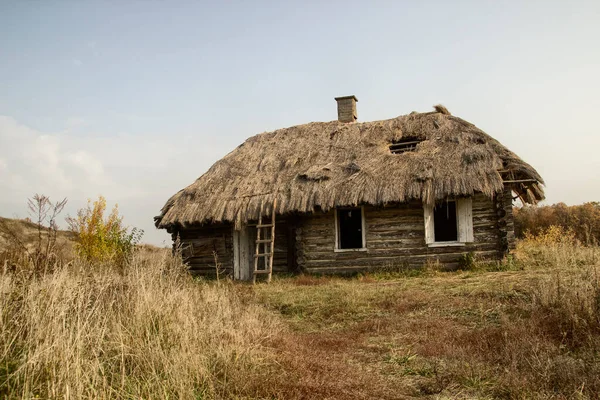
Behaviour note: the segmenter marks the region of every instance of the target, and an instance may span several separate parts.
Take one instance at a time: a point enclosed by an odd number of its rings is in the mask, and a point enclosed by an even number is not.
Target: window
[[[435,241],[439,242],[458,241],[458,233],[457,220],[456,205],[456,201],[447,201],[439,205],[434,208],[434,233]]]
[[[336,209],[335,219],[336,223],[336,245],[335,249],[339,251],[348,250],[365,250],[365,243],[364,216],[362,207],[357,207],[355,208],[340,208]]]
[[[389,146],[390,152],[393,154],[400,154],[402,153],[416,150],[416,145],[423,141],[415,138],[404,138],[399,140],[393,141]]]
[[[428,205],[424,205],[425,226],[425,235],[426,243],[431,246],[440,245],[461,245],[465,243],[474,241],[472,217],[472,202],[471,198],[462,198],[460,199],[443,201],[438,203],[434,206]]]

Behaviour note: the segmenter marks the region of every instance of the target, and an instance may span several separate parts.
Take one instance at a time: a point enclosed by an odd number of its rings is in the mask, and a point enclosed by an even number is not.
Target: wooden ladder
[[[272,208],[272,214],[270,223],[263,223],[263,211],[264,203],[261,203],[258,224],[256,225],[257,229],[256,245],[254,259],[253,284],[256,283],[256,277],[260,274],[267,274],[267,282],[270,282],[272,277],[272,272],[274,253],[275,229],[275,216],[276,200],[274,200]],[[271,233],[270,238],[262,239],[261,234],[262,230],[271,228]],[[265,269],[258,269],[259,259],[263,256],[265,263]],[[267,244],[270,244],[270,251],[266,249]],[[261,245],[263,245],[262,253],[261,250]]]

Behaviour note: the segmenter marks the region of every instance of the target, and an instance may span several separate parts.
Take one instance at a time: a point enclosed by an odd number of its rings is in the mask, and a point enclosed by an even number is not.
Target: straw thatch
[[[299,212],[311,212],[317,209],[328,210],[336,206],[367,204],[379,205],[416,199],[429,203],[454,196],[473,195],[476,191],[491,196],[503,190],[503,179],[526,181],[513,184],[513,189],[524,202],[535,203],[544,198],[543,180],[533,168],[497,141],[470,123],[451,115],[444,106],[435,106],[436,112],[416,113],[387,120],[362,123],[316,122],[260,134],[251,138],[213,165],[204,175],[169,199],[156,219],[156,227],[163,228],[203,223],[230,221],[239,227],[247,221],[257,219],[262,202],[267,213],[276,199],[276,213]],[[422,140],[414,150],[400,154],[391,154],[389,147],[391,143],[407,138]]]

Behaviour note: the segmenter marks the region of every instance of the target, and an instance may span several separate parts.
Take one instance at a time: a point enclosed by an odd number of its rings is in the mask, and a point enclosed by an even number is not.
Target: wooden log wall
[[[190,272],[195,275],[215,275],[215,268],[214,251],[216,251],[221,268],[224,273],[233,275],[234,257],[233,250],[233,227],[230,223],[182,229],[172,235],[174,241],[179,233],[183,260],[189,265]],[[275,247],[273,265],[273,272],[290,272],[294,270],[295,262],[295,249],[293,228],[283,216],[276,220],[275,241]],[[256,238],[256,226],[248,226],[252,238],[250,254],[254,254],[254,242]],[[253,269],[253,263],[247,267]]]
[[[182,248],[182,255],[184,260],[189,266],[190,273],[197,275],[215,275],[215,265],[214,252],[216,251],[221,268],[224,274],[233,274],[233,232],[231,224],[219,224],[207,226],[188,228],[178,231]]]
[[[384,207],[365,206],[366,241],[367,251],[334,252],[335,244],[335,215],[333,211],[300,216],[277,217],[273,271],[278,272],[294,272],[298,270],[311,273],[349,273],[378,268],[418,267],[430,262],[438,262],[449,268],[458,267],[461,256],[472,252],[481,258],[498,259],[514,248],[514,225],[512,211],[512,192],[508,189],[493,199],[488,198],[481,194],[474,196],[472,206],[474,242],[464,246],[438,247],[427,246],[425,242],[424,214],[421,201],[416,201]],[[219,262],[225,272],[233,275],[233,227],[229,223],[184,229],[179,231],[184,256],[193,274],[214,274],[215,266],[213,251],[217,252]],[[255,226],[250,228],[255,236]]]
[[[500,241],[497,210],[493,200],[482,195],[475,195],[472,203],[474,242],[464,246],[438,247],[427,246],[425,242],[424,213],[422,203],[418,201],[386,207],[365,206],[366,242],[367,251],[334,252],[335,244],[335,216],[333,211],[307,216],[301,219],[296,230],[297,264],[301,270],[312,273],[348,273],[384,267],[394,268],[403,267],[417,267],[429,262],[439,262],[449,268],[457,267],[462,255],[472,252],[483,258],[499,259],[503,253]]]
[[[275,236],[275,247],[273,265],[273,272],[294,272],[294,260],[293,255],[295,246],[294,241],[294,236],[293,227],[289,224],[291,218],[280,217],[276,219]]]
[[[494,202],[498,218],[499,241],[502,252],[506,255],[515,248],[514,217],[512,207],[512,190],[507,186],[502,193],[495,197]]]

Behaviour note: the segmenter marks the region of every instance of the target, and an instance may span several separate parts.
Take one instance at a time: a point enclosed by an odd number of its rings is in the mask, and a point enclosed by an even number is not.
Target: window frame
[[[403,154],[408,152],[412,152],[416,151],[418,145],[424,141],[424,139],[415,137],[405,137],[407,138],[402,138],[398,140],[393,140],[391,144],[390,143],[388,147],[391,154],[398,155]]]
[[[441,247],[464,246],[468,243],[474,242],[474,236],[472,212],[472,197],[464,197],[460,198],[450,198],[446,201],[456,201],[457,241],[435,241],[435,234],[434,205],[423,203],[424,212],[425,234],[425,241],[428,247]]]
[[[335,227],[335,239],[334,252],[357,252],[361,251],[365,252],[367,251],[366,234],[366,222],[364,206],[360,206],[350,207],[335,207],[334,211]],[[338,210],[354,210],[359,209],[361,213],[361,222],[362,244],[363,247],[359,248],[345,249],[339,247],[340,243],[340,234],[339,230],[340,228],[338,218]]]

